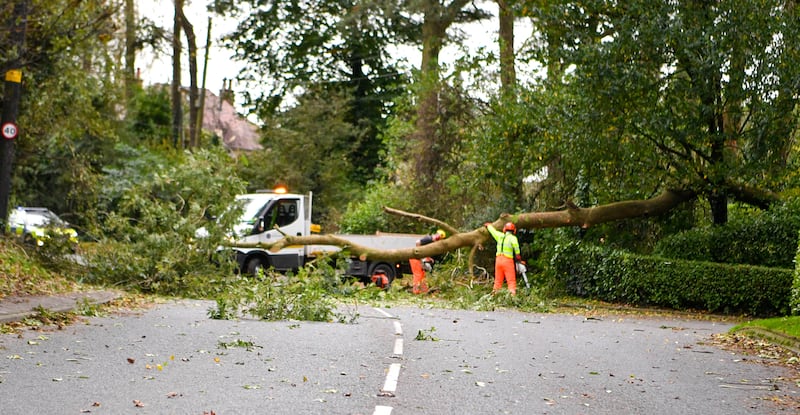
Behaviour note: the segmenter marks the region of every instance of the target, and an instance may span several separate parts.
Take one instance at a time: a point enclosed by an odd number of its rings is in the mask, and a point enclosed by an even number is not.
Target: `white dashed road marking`
[[[387,312],[383,310],[378,308],[374,308],[374,310],[375,310],[381,314],[383,314],[385,317],[390,318],[395,317],[393,316]]]
[[[397,363],[394,363],[390,365],[383,387],[382,386],[381,392],[391,394],[393,397],[396,390],[400,372],[401,364]],[[403,353],[403,332],[401,323],[398,321],[394,321],[394,331],[395,335],[400,337],[395,339],[393,353],[394,357],[400,357]],[[393,409],[391,406],[379,406],[381,405],[375,407],[374,415],[390,415]],[[373,308],[378,312],[388,318],[395,318],[393,315],[379,308]]]
[[[393,393],[396,391],[401,365],[398,363],[391,364],[383,387],[381,392],[389,392]]]

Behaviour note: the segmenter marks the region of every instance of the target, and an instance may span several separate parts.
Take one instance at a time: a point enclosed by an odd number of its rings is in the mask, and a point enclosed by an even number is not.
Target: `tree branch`
[[[457,229],[446,223],[437,219],[414,213],[407,212],[402,210],[396,209],[389,207],[383,207],[384,212],[397,216],[405,217],[409,218],[414,219],[420,222],[427,222],[433,224],[447,232],[448,235],[452,235],[458,233]]]

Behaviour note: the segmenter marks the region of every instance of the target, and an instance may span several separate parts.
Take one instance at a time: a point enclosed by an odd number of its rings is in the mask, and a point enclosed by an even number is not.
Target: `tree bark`
[[[447,149],[436,149],[438,132],[437,125],[439,106],[440,81],[439,76],[439,55],[446,39],[446,31],[453,23],[461,10],[468,4],[470,0],[454,0],[447,4],[441,4],[439,0],[425,0],[422,7],[424,18],[422,26],[422,37],[421,85],[416,124],[415,140],[418,145],[414,168],[415,175],[421,188],[436,190],[434,184],[442,158]]]
[[[516,85],[515,57],[514,46],[514,15],[509,5],[507,0],[497,0],[499,11],[499,38],[500,60],[500,68],[501,88],[504,93],[511,93],[514,89]]]
[[[135,15],[135,4],[134,0],[125,0],[125,61],[124,76],[126,100],[128,106],[133,98],[136,84],[136,71],[135,67],[136,47],[136,35],[137,29]],[[126,115],[130,113],[130,111],[126,111]]]
[[[193,25],[189,22],[182,9],[181,11],[180,20],[183,31],[186,33],[189,57],[189,74],[190,78],[189,99],[189,117],[188,140],[188,148],[194,148],[198,146],[197,134],[198,136],[197,121],[200,110],[198,103],[199,96],[197,79],[198,77],[197,52],[196,36],[193,29]]]

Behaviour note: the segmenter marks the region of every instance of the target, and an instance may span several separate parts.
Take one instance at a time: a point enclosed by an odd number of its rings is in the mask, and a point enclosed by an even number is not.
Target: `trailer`
[[[235,253],[240,272],[255,274],[261,269],[273,269],[281,272],[296,271],[307,263],[321,256],[341,251],[341,247],[329,245],[300,245],[286,247],[277,252],[271,252],[263,248],[236,246],[241,244],[274,243],[281,239],[283,235],[306,236],[319,232],[319,227],[311,222],[313,194],[305,195],[270,191],[240,195],[235,198],[244,211],[234,229],[236,239],[231,248]],[[388,286],[394,279],[411,272],[408,261],[396,262],[379,260],[373,261],[363,261],[356,257],[349,257],[346,274],[368,282],[372,281],[381,286]],[[373,235],[337,234],[335,236],[362,246],[382,250],[413,248],[422,235],[379,232]]]

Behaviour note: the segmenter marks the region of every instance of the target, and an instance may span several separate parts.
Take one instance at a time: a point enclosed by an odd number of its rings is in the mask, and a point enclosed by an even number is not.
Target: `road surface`
[[[211,302],[183,301],[160,305],[140,313],[93,318],[60,330],[24,331],[21,336],[0,334],[0,398],[3,414],[374,414],[758,414],[793,413],[775,401],[797,399],[798,389],[788,368],[760,364],[755,357],[740,356],[703,343],[713,334],[727,331],[731,324],[689,320],[526,313],[508,311],[486,312],[367,305],[351,311],[360,315],[355,324],[249,320],[223,321],[206,318]]]

